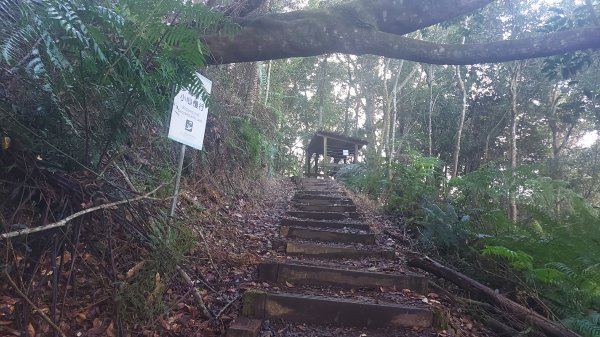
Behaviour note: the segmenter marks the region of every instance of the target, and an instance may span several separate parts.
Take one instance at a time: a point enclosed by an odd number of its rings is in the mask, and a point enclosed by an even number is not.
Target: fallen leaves
[[[28,337],[35,337],[36,333],[36,331],[31,322],[27,325],[26,332]]]
[[[147,261],[143,260],[134,265],[134,266],[127,271],[126,275],[126,279],[130,279],[131,278],[140,271],[146,262]]]

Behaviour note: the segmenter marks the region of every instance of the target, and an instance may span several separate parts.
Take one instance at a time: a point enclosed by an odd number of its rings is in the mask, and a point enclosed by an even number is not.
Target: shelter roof
[[[368,144],[368,141],[358,138],[346,136],[333,132],[320,130],[315,133],[309,143],[307,149],[310,155],[315,154],[323,154],[323,141],[326,136],[327,138],[327,148],[328,155],[333,157],[342,155],[343,150],[348,150],[350,155],[354,155],[355,145],[360,149],[364,146]]]

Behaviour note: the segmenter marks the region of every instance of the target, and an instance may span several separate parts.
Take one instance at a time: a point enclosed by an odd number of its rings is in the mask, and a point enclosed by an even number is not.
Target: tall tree
[[[428,155],[431,156],[433,155],[433,124],[432,117],[435,104],[435,100],[433,94],[433,89],[435,78],[435,65],[425,65],[426,70],[428,93],[427,128],[428,132],[427,131],[428,137]]]
[[[523,63],[519,61],[513,63],[509,66],[510,76],[509,86],[510,96],[510,166],[512,170],[512,185],[515,185],[516,170],[518,162],[517,161],[517,130],[519,115],[518,101],[519,85],[521,78],[521,74]],[[518,218],[518,212],[516,200],[516,192],[513,187],[511,189],[509,198],[510,200],[510,217],[514,224],[516,223]]]
[[[462,99],[461,102],[461,110],[455,138],[455,142],[453,156],[453,168],[451,174],[454,176],[458,176],[459,157],[460,153],[461,145],[461,140],[464,124],[467,107],[467,93],[464,81],[461,75],[460,68],[459,66],[454,66],[457,85]]]

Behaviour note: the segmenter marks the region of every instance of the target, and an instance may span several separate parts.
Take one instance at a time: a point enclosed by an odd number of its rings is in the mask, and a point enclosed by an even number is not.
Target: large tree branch
[[[556,55],[578,50],[595,49],[600,48],[600,28],[593,27],[553,33],[515,40],[504,40],[485,43],[465,44],[439,44],[383,33],[367,34],[361,39],[356,39],[352,54],[372,54],[394,58],[398,58],[431,64],[441,64],[462,65],[482,63],[495,63]]]
[[[352,8],[358,13],[366,13],[372,18],[374,22],[373,26],[380,31],[394,34],[403,35],[471,12],[484,7],[495,0],[408,0],[403,1],[393,0],[358,0],[339,7],[344,8]]]
[[[402,35],[470,12],[487,4],[492,0],[428,0],[424,1],[370,0],[357,0],[327,9],[307,10],[237,19],[241,31],[233,37],[214,35],[203,37],[208,49],[207,61],[212,64],[260,61],[274,59],[314,56],[332,53],[342,53],[358,55],[370,54],[427,63],[442,64],[470,64],[506,61],[555,55],[572,51],[600,47],[600,28],[596,27],[555,33],[516,40],[510,40],[468,45],[452,45],[438,44],[407,38]]]
[[[209,48],[208,61],[213,64],[255,61],[298,56],[310,56],[326,54],[321,49],[332,42],[339,46],[339,40],[345,33],[362,31],[373,32],[379,31],[393,34],[402,35],[466,14],[485,6],[494,0],[356,0],[328,8],[296,11],[285,13],[277,13],[247,18],[234,19],[241,27],[240,31],[233,39],[218,34],[202,37]],[[273,53],[276,49],[285,49],[283,54]]]

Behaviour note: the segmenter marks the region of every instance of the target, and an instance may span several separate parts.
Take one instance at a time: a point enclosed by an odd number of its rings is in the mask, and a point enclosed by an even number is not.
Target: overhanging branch
[[[260,61],[285,58],[314,56],[332,53],[341,53],[358,55],[369,54],[432,64],[450,64],[457,65],[499,62],[556,55],[577,50],[600,48],[600,27],[586,28],[547,34],[527,38],[466,45],[439,44],[407,38],[401,35],[472,11],[488,4],[490,0],[426,0],[421,1],[358,0],[330,8],[281,13],[236,19],[242,28],[235,37],[215,35],[202,37],[208,48],[207,59],[210,64],[221,64]]]

